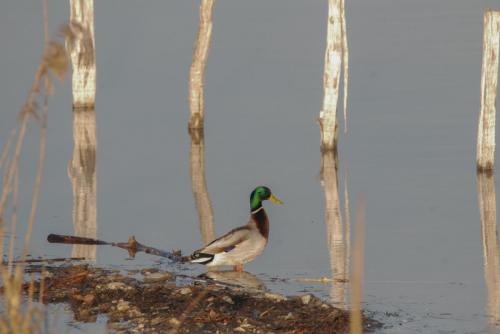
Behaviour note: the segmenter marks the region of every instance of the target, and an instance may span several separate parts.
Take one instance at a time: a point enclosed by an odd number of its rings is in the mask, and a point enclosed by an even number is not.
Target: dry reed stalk
[[[8,165],[6,165],[6,174],[4,181],[0,198],[0,224],[2,224],[6,203],[12,189],[13,176],[18,167],[19,159],[24,142],[29,116],[40,119],[36,111],[37,107],[36,98],[40,95],[42,79],[45,80],[51,73],[63,81],[68,65],[66,54],[63,47],[56,41],[51,41],[48,45],[44,52],[40,63],[34,76],[34,79],[25,102],[20,112],[18,121],[20,125],[17,133],[17,137],[14,151]],[[64,26],[61,33],[68,39],[72,39],[71,30]],[[49,86],[44,93],[47,94],[52,91],[52,87],[51,80],[49,80]]]
[[[73,138],[74,142],[72,159],[68,167],[68,175],[72,183],[73,195],[73,224],[76,237],[77,236],[93,238],[97,238],[97,202],[96,198],[97,194],[96,179],[96,148],[97,144],[96,135],[96,116],[94,110],[75,109],[73,113]],[[95,245],[74,245],[72,251],[71,257],[92,260],[96,260],[97,248]]]
[[[477,173],[478,204],[480,212],[482,243],[483,241],[484,272],[488,298],[487,309],[492,324],[497,324],[500,320],[500,249],[497,235],[496,206],[495,179],[493,173]]]
[[[16,133],[15,129],[12,129],[7,141],[2,150],[2,154],[0,156],[0,169],[4,166],[5,162],[6,162],[9,155],[10,149],[11,144],[14,138]]]
[[[487,10],[484,15],[483,55],[481,78],[481,106],[479,119],[477,143],[477,169],[481,171],[489,170],[493,170],[494,166],[496,108],[495,104],[497,91],[499,62],[500,42],[500,11]]]
[[[351,280],[351,304],[350,327],[350,334],[360,334],[363,332],[362,315],[363,275],[364,277],[364,258],[365,236],[365,201],[362,196],[359,200],[356,208],[355,227],[355,235],[354,248],[352,252],[353,256],[353,264]]]
[[[330,265],[333,277],[337,283],[332,283],[331,290],[331,301],[341,307],[345,307],[346,303],[345,298],[345,286],[337,282],[347,281],[346,270],[346,244],[344,235],[338,184],[338,162],[337,151],[322,151],[321,162],[321,177],[325,198],[325,220],[326,230],[330,259]]]
[[[338,126],[336,118],[336,114],[340,87],[340,79],[342,72],[342,67],[344,74],[344,112],[346,117],[347,103],[348,63],[348,49],[346,32],[344,0],[328,0],[328,9],[327,41],[326,45],[323,82],[324,90],[323,105],[318,120],[320,126],[321,142],[321,146],[323,150],[330,150],[335,149],[338,139]]]
[[[193,311],[196,307],[201,301],[208,293],[207,289],[200,291],[197,296],[193,299],[183,312],[178,319],[173,318],[171,322],[173,326],[173,328],[167,332],[169,333],[167,334],[173,334],[178,333],[179,328],[183,325],[182,324],[186,319]]]
[[[32,231],[35,219],[42,178],[43,174],[43,170],[45,158],[46,142],[47,117],[48,115],[48,96],[45,94],[42,115],[42,120],[40,132],[39,153],[35,182],[33,189],[32,196],[32,203],[30,212],[28,220],[28,226],[24,240],[24,244],[22,258],[24,259],[28,253],[29,249],[29,243],[31,239]]]
[[[76,39],[66,43],[67,49],[71,56],[72,68],[73,68],[72,81],[73,107],[76,108],[94,108],[96,91],[96,75],[95,52],[94,23],[94,0],[70,0],[70,21],[73,25],[73,29]]]
[[[10,233],[10,237],[8,255],[8,272],[12,272],[14,256],[14,249],[17,231],[16,232],[17,224],[17,206],[18,200],[19,180],[19,176],[17,170],[14,179],[14,189],[12,199],[12,211]]]
[[[200,20],[198,33],[193,53],[192,63],[190,68],[189,83],[189,95],[190,113],[189,128],[194,129],[203,128],[204,120],[204,91],[205,69],[207,62],[212,30],[212,13],[215,0],[202,0],[200,7]]]
[[[207,243],[215,239],[214,224],[214,217],[213,210],[207,187],[205,172],[205,155],[204,136],[203,129],[192,129],[190,132],[191,139],[190,162],[190,171],[192,187],[192,190],[199,219],[200,232],[204,243]]]
[[[55,41],[47,42],[48,29],[48,19],[47,0],[43,0],[45,48],[40,64],[35,74],[33,83],[19,117],[19,129],[16,133],[17,137],[14,152],[3,159],[6,168],[0,201],[0,230],[2,234],[0,245],[3,253],[4,242],[3,244],[4,214],[11,193],[13,210],[11,229],[15,236],[15,229],[17,218],[17,202],[19,187],[18,173],[19,167],[19,158],[22,151],[29,115],[40,121],[41,128],[40,133],[39,152],[35,182],[32,195],[31,209],[28,220],[28,230],[24,242],[22,256],[24,260],[28,251],[28,246],[35,218],[42,176],[45,153],[47,115],[48,115],[48,96],[52,91],[52,83],[50,75],[54,75],[62,80],[67,68],[66,55],[62,46]],[[40,333],[43,319],[38,309],[33,306],[32,299],[34,290],[33,279],[28,292],[28,299],[27,308],[23,303],[22,293],[24,278],[24,264],[13,265],[13,249],[12,240],[9,249],[9,264],[7,268],[0,261],[0,273],[3,285],[2,312],[0,316],[0,332],[9,334]],[[37,105],[36,100],[39,95],[43,96],[43,106],[40,116],[37,112]]]
[[[350,273],[351,246],[351,230],[350,207],[348,187],[348,175],[347,170],[345,174],[344,189],[344,199],[345,225],[346,255],[346,277],[349,277]]]

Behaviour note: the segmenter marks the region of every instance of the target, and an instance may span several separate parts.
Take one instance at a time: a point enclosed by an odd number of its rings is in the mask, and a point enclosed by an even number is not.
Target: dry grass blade
[[[12,129],[10,134],[5,145],[4,145],[1,156],[0,157],[0,169],[1,169],[7,160],[10,150],[10,148],[12,141],[15,136],[16,132],[15,129]]]
[[[26,257],[35,219],[42,177],[45,154],[47,120],[48,114],[48,96],[52,91],[50,76],[52,74],[62,79],[67,68],[67,57],[60,43],[56,41],[48,42],[48,15],[47,0],[43,0],[45,48],[38,67],[35,73],[33,82],[25,102],[19,114],[17,131],[13,130],[1,158],[2,167],[5,167],[5,171],[0,199],[0,231],[2,235],[0,245],[3,253],[3,233],[5,225],[4,218],[8,203],[12,206],[11,235],[8,258],[8,267],[4,266],[3,262],[0,263],[0,273],[3,285],[2,312],[0,316],[0,333],[17,334],[40,333],[43,317],[38,307],[34,306],[32,299],[34,294],[33,277],[28,289],[27,303],[23,302],[24,268],[24,263],[13,263],[14,251],[14,242],[17,219],[17,203],[19,188],[19,162],[30,116],[38,120],[41,128],[40,132],[39,151],[35,181],[32,196],[31,207],[22,255],[22,259]],[[43,101],[41,115],[37,111],[39,107],[37,101],[40,97]],[[9,149],[16,135],[13,152]]]
[[[362,307],[361,307],[363,291],[364,261],[365,229],[365,201],[363,196],[358,199],[358,204],[356,208],[355,229],[355,237],[353,255],[353,264],[351,280],[351,306],[350,329],[350,334],[359,334],[363,332],[362,315]]]
[[[179,319],[172,318],[171,321],[173,328],[167,333],[172,334],[177,333],[178,330],[187,317],[192,313],[195,308],[200,302],[207,294],[209,290],[203,290],[194,298],[184,311],[179,318]]]

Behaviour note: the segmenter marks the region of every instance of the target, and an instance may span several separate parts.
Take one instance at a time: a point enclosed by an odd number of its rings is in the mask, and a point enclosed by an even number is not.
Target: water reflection
[[[67,40],[66,45],[71,57],[73,71],[72,76],[72,83],[73,105],[76,108],[94,108],[96,85],[95,45],[94,38],[94,17],[93,0],[70,0],[70,16],[71,28],[76,38],[73,40]]]
[[[490,318],[490,324],[497,325],[500,321],[500,265],[499,246],[497,233],[496,214],[496,205],[495,182],[494,175],[490,173],[477,173],[478,193],[478,198],[480,213],[483,248],[485,277],[488,299],[486,310]]]
[[[236,285],[245,288],[249,289],[266,290],[264,282],[256,276],[247,272],[225,271],[208,271],[205,276],[216,281],[226,284]]]
[[[343,226],[338,184],[338,156],[336,151],[328,150],[322,151],[321,162],[321,183],[324,189],[325,201],[325,221],[327,237],[327,241],[330,257],[330,264],[333,280],[330,292],[331,302],[342,308],[346,308],[346,283],[349,278],[347,249],[348,251],[349,229],[346,223],[346,234]]]
[[[203,129],[192,129],[190,132],[191,139],[190,160],[190,171],[192,186],[192,190],[195,203],[199,218],[199,226],[202,239],[205,244],[215,239],[214,227],[213,218],[214,220],[213,210],[207,188],[205,173],[205,157],[204,136]]]
[[[95,238],[97,237],[97,220],[96,197],[96,122],[94,110],[76,109],[73,113],[74,117],[73,124],[73,134],[74,142],[73,155],[68,167],[68,174],[72,184],[73,192],[73,223],[76,236]],[[73,245],[72,257],[83,257],[87,259],[96,260],[96,245]]]

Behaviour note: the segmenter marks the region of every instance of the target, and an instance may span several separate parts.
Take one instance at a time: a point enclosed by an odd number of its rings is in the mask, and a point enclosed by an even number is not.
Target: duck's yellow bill
[[[278,204],[285,204],[282,201],[273,195],[271,195],[269,199],[272,202]]]

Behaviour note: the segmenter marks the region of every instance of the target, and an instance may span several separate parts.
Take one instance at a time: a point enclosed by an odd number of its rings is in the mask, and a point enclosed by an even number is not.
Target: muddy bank
[[[221,283],[206,277],[197,279],[188,280],[190,284],[182,286],[176,284],[177,277],[173,273],[154,270],[145,270],[130,274],[102,269],[86,265],[47,267],[48,274],[44,274],[43,303],[67,303],[73,312],[76,320],[86,322],[95,321],[98,315],[107,315],[110,331],[117,333],[299,333],[343,333],[348,329],[349,313],[334,307],[309,294],[293,297],[286,297],[259,290],[259,286],[239,287],[233,284]],[[232,282],[245,282],[247,273],[230,273],[221,275]],[[366,318],[367,328],[373,328],[377,324]],[[40,282],[36,283],[36,292],[39,293]],[[31,271],[38,271],[37,267],[31,266]]]

